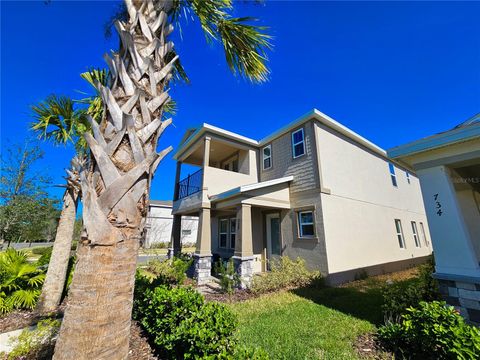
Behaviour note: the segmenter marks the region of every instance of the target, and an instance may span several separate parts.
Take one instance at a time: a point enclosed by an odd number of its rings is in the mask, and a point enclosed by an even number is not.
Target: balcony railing
[[[203,175],[202,168],[196,172],[192,174],[190,174],[185,178],[177,183],[177,190],[178,195],[176,200],[178,200],[186,197],[201,191],[202,187],[202,173]]]

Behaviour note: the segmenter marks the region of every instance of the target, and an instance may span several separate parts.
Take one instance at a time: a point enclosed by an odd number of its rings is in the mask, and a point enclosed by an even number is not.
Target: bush
[[[384,315],[385,323],[396,322],[400,322],[402,314],[405,314],[407,308],[412,307],[416,307],[422,301],[429,301],[440,300],[440,295],[438,292],[438,286],[436,281],[432,276],[434,269],[433,259],[420,267],[418,276],[414,279],[408,282],[398,282],[387,286],[383,288],[383,303],[382,308]]]
[[[167,249],[169,246],[170,245],[169,242],[157,242],[150,245],[150,249]]]
[[[42,253],[40,257],[37,261],[37,265],[40,266],[44,266],[49,264],[51,257],[53,249],[53,247],[48,247],[50,248],[40,248],[43,249],[47,249],[46,251],[42,251]]]
[[[229,295],[233,294],[235,287],[240,286],[241,282],[240,276],[235,270],[233,260],[231,259],[225,264],[220,258],[215,265],[215,270],[214,268],[216,274],[219,278],[219,284],[223,292],[229,294]]]
[[[8,359],[48,359],[52,357],[54,348],[55,339],[58,333],[60,326],[60,321],[53,319],[46,319],[38,322],[36,329],[32,330],[26,329],[22,331],[17,340],[14,340],[16,344],[12,350],[8,355]]]
[[[434,301],[430,303],[421,301],[418,308],[408,307],[406,314],[402,315],[400,323],[391,323],[378,329],[378,338],[385,348],[397,354],[400,358],[419,359],[478,359],[480,355],[480,330],[476,327],[467,325],[455,309],[450,306],[446,306],[445,302]]]
[[[306,269],[304,260],[299,258],[294,261],[287,257],[281,257],[279,261],[271,261],[271,270],[259,276],[255,276],[252,281],[251,287],[251,291],[255,293],[263,293],[278,290],[284,288],[291,288],[307,286],[314,284],[319,285],[323,284],[321,275],[318,271],[312,272]]]
[[[0,252],[0,313],[7,313],[15,309],[33,309],[39,297],[45,277],[44,271],[35,265],[28,262],[26,254],[9,247],[5,252]]]
[[[191,288],[159,286],[152,290],[147,289],[143,301],[141,301],[137,310],[137,315],[142,326],[157,347],[160,357],[170,359],[181,359],[202,358],[207,356],[233,354],[235,342],[234,332],[237,324],[235,316],[225,305],[213,302],[205,303],[203,296]]]
[[[43,255],[47,253],[51,253],[52,249],[52,247],[50,246],[48,247],[35,247],[31,249],[31,252],[36,255]]]
[[[153,260],[148,263],[146,267],[142,271],[145,277],[149,277],[153,280],[154,279],[159,279],[155,282],[158,284],[171,284],[173,285],[182,284],[186,278],[186,273],[192,264],[194,260],[185,256],[178,256],[170,260]]]

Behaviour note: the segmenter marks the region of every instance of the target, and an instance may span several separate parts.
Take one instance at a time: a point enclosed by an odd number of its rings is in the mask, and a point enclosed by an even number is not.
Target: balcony
[[[194,173],[189,175],[185,178],[176,184],[177,188],[177,198],[174,200],[179,200],[201,191],[202,189],[202,184],[203,168]]]

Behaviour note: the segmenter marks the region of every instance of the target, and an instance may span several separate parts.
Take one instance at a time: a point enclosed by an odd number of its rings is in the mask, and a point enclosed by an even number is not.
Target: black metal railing
[[[190,174],[185,178],[177,183],[177,199],[175,200],[181,199],[198,192],[202,190],[202,173],[203,175],[202,168],[196,172],[192,174]]]

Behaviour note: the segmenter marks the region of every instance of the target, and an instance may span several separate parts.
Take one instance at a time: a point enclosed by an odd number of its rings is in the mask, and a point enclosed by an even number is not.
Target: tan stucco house
[[[317,110],[314,110],[259,141],[207,124],[188,130],[174,156],[177,161],[176,182],[173,206],[174,222],[172,234],[173,251],[180,249],[180,219],[181,215],[200,216],[195,259],[195,275],[200,283],[210,278],[212,259],[219,257],[226,259],[232,257],[241,276],[247,283],[253,274],[268,270],[268,261],[280,256],[305,259],[310,268],[320,270],[332,284],[353,279],[362,269],[371,274],[394,271],[424,260],[431,252],[430,237],[419,182],[413,170],[390,160],[384,150]],[[181,164],[197,165],[200,169],[181,180]]]
[[[415,169],[420,179],[426,210],[432,233],[432,240],[436,264],[435,276],[440,284],[440,290],[448,303],[456,307],[465,318],[474,323],[480,324],[480,113],[452,129],[390,149],[388,152],[391,157],[402,163]]]

